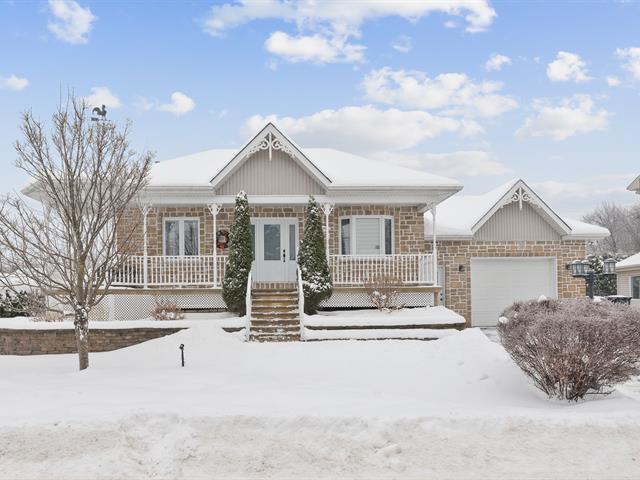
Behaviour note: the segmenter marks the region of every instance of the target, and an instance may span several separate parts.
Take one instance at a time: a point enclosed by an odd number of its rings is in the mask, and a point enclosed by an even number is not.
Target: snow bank
[[[318,330],[306,329],[305,340],[354,340],[399,339],[434,340],[458,333],[460,331],[453,329],[429,329],[425,328],[415,329],[398,328],[392,329],[376,328],[378,329],[350,329],[328,330]]]
[[[612,478],[638,478],[638,447],[640,440],[640,401],[620,393],[577,404],[549,401],[529,383],[499,344],[492,343],[477,329],[466,330],[435,341],[244,343],[240,334],[225,334],[215,322],[195,321],[188,330],[117,351],[90,355],[91,369],[78,373],[76,355],[0,357],[0,471],[20,478],[175,478],[220,477],[403,478],[520,478],[524,472],[534,478]],[[178,345],[185,344],[186,367],[181,369]]]
[[[465,320],[462,316],[442,306],[414,308],[407,308],[390,312],[382,312],[376,309],[343,311],[334,311],[320,312],[315,315],[305,316],[305,325],[318,327],[327,326],[373,326],[430,325],[449,325],[464,324]]]

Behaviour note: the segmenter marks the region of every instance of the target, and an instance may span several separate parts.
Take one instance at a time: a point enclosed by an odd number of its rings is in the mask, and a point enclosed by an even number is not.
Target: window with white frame
[[[640,276],[632,276],[631,279],[631,288],[632,298],[635,299],[640,299]]]
[[[394,248],[393,217],[385,216],[349,216],[351,217],[340,217],[340,246],[341,254],[346,255],[389,255],[393,253]]]
[[[192,218],[168,218],[164,220],[164,254],[168,256],[190,256],[199,255],[199,220]]]

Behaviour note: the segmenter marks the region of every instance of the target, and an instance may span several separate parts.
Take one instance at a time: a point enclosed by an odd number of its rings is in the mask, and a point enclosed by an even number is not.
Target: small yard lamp
[[[581,277],[586,279],[588,290],[588,295],[590,299],[594,299],[594,282],[597,275],[615,275],[615,268],[616,260],[609,258],[603,261],[603,270],[602,274],[596,274],[588,260],[576,260],[570,263],[567,267],[573,277]]]

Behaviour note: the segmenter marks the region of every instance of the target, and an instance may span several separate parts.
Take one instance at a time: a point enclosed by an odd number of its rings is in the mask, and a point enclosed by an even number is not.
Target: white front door
[[[295,281],[296,277],[298,239],[297,226],[299,221],[295,218],[255,218],[251,220],[254,237],[255,253],[252,268],[252,276],[254,281],[281,282]]]

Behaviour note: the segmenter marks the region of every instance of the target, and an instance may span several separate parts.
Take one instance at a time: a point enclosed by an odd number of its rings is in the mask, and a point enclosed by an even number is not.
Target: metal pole
[[[587,280],[588,294],[589,298],[593,300],[594,296],[594,283],[595,275],[593,271],[590,271],[587,276]]]

